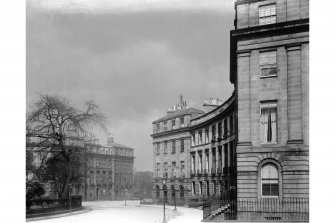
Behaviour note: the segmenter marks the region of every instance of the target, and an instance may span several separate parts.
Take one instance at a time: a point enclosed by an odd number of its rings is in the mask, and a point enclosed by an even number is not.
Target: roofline
[[[199,109],[193,108],[187,108],[190,109],[194,109],[198,111],[192,112],[187,112],[182,115],[185,115],[199,114],[203,114],[205,112]],[[169,118],[165,119],[163,118],[167,116],[167,115],[164,116],[152,122],[152,124],[154,124],[167,120],[169,120]],[[186,111],[187,111],[187,109],[183,110]],[[183,111],[182,109],[181,111]]]
[[[104,145],[92,143],[88,143],[84,143],[84,147],[86,144],[89,145],[91,145],[99,147],[115,148],[129,149],[134,150],[134,148],[124,145],[118,143],[114,143],[119,145]]]
[[[219,107],[209,112],[204,115],[194,118],[191,120],[190,131],[192,131],[200,126],[205,125],[207,125],[207,123],[212,122],[212,121],[217,119],[227,112],[232,110],[234,105],[235,105],[234,100],[235,102],[235,95],[233,92],[233,95],[229,98]],[[202,121],[198,123],[192,125],[192,121],[194,121],[198,119],[204,118],[207,116],[209,116],[209,118]],[[218,111],[221,109],[223,109],[222,111]],[[213,114],[214,114],[212,117],[210,116]],[[218,114],[215,114],[216,113]]]
[[[210,114],[214,113],[221,108],[225,106],[229,103],[230,103],[234,100],[235,96],[235,92],[233,92],[233,93],[223,104],[209,112],[204,114],[200,116],[195,117],[190,120],[191,123],[193,120],[200,119]],[[192,128],[192,125],[191,126]]]

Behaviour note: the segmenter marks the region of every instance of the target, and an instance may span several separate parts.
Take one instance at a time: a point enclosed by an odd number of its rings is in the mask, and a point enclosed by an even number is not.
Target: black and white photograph
[[[317,116],[322,124],[326,125],[333,115],[331,110],[317,106],[326,112],[310,115],[310,14],[310,0],[24,0],[23,4],[23,66],[17,65],[22,70],[23,108],[11,110],[20,112],[20,132],[6,131],[15,136],[11,141],[21,138],[22,142],[14,153],[22,155],[21,166],[15,166],[14,161],[4,154],[7,164],[4,168],[18,170],[19,176],[8,172],[3,181],[9,188],[18,183],[19,189],[11,191],[0,190],[10,195],[20,190],[21,200],[8,202],[6,206],[21,209],[23,221],[41,223],[100,222],[129,223],[274,222],[311,222],[310,198],[315,198],[314,205],[328,206],[325,212],[331,212],[330,206],[333,189],[329,192],[329,202],[323,204],[320,199],[326,199],[322,187],[311,192],[310,157],[327,156],[327,152],[321,152],[321,146],[312,145],[314,152],[310,154],[310,125],[310,120]],[[311,162],[319,169],[311,171],[322,177],[323,181],[316,180],[317,184],[327,184],[332,187],[333,169],[319,167],[322,163]],[[327,141],[331,138],[331,130],[322,137]],[[321,79],[322,73],[314,70],[313,75]],[[323,91],[321,86],[311,92]],[[1,92],[6,97],[11,97],[10,93]],[[19,178],[21,182],[15,183],[14,178]],[[313,131],[318,130],[313,121]],[[330,26],[324,25],[330,34]]]

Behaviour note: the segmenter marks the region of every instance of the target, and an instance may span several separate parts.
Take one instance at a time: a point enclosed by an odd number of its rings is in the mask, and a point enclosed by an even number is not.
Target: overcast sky
[[[229,81],[229,31],[233,29],[234,11],[234,0],[111,0],[27,0],[27,106],[38,99],[38,93],[58,94],[65,97],[79,108],[85,101],[91,99],[95,100],[107,117],[109,126],[112,130],[116,142],[135,148],[135,169],[152,171],[152,122],[166,114],[167,108],[176,103],[181,92],[191,107],[202,109],[202,102],[209,97],[217,97],[225,101],[231,94],[234,88]],[[106,136],[100,135],[104,144]]]

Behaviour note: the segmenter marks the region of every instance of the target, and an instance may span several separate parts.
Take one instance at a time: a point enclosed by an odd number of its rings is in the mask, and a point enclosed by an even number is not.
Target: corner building
[[[309,84],[309,0],[238,0],[235,4],[235,30],[231,30],[231,72],[230,81],[234,84],[236,93],[238,121],[238,136],[236,152],[237,158],[237,199],[250,198],[264,199],[273,198],[280,200],[292,198],[309,199]]]
[[[153,139],[153,171],[154,175],[152,192],[153,190],[153,197],[162,202],[164,196],[168,203],[173,203],[175,198],[177,203],[184,203],[185,199],[189,197],[191,190],[190,185],[190,136],[189,127],[191,118],[195,117],[204,113],[203,111],[193,108],[189,108],[181,95],[180,98],[180,102],[169,109],[167,115],[153,122],[153,134],[151,135]],[[162,177],[167,179],[165,191],[163,190]]]

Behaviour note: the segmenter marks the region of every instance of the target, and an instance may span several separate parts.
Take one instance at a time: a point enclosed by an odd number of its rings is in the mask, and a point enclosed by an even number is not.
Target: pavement
[[[38,219],[27,219],[27,221],[33,221],[37,223],[91,223],[97,222],[102,223],[106,222],[121,223],[163,223],[163,209],[162,205],[140,205],[139,201],[127,201],[127,206],[124,205],[124,201],[93,201],[91,202],[83,202],[84,209],[82,211],[67,213],[51,217],[50,216],[42,217]],[[201,223],[202,217],[202,210],[183,207],[177,207],[177,211],[174,211],[174,206],[166,206],[166,221],[169,223]]]
[[[123,201],[93,201],[91,202],[83,202],[83,209],[70,213],[64,213],[51,216],[47,216],[27,219],[27,221],[33,221],[37,223],[109,223],[111,222],[116,223],[163,223],[163,209],[162,205],[140,205],[139,201],[127,201],[127,205],[125,206]],[[202,223],[202,210],[192,208],[178,207],[176,211],[174,210],[174,206],[166,206],[166,219],[167,223]],[[235,223],[237,222],[231,221],[231,223]],[[261,223],[259,222],[252,222],[255,223]],[[225,223],[229,223],[227,220]]]

